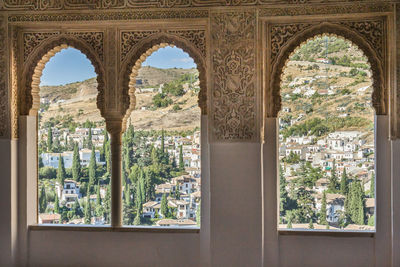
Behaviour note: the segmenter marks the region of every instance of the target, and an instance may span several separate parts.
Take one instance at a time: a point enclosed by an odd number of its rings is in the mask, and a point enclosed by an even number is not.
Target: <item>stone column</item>
[[[111,227],[118,227],[122,226],[122,189],[121,174],[122,164],[121,157],[122,159],[121,152],[122,122],[119,120],[115,121],[111,120],[112,121],[107,121],[107,129],[110,134],[111,140],[110,144],[111,154],[111,190]]]

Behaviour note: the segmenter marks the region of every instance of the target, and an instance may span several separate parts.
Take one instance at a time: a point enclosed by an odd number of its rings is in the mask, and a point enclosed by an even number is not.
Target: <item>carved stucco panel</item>
[[[8,138],[9,136],[10,123],[9,122],[9,108],[8,97],[7,74],[7,43],[6,18],[0,14],[0,67],[0,83],[0,138]]]
[[[230,12],[228,13],[219,13],[213,14],[211,18],[212,40],[212,47],[211,51],[212,57],[212,105],[213,133],[216,140],[247,140],[251,141],[255,139],[257,134],[256,121],[255,62],[255,14],[252,12]]]

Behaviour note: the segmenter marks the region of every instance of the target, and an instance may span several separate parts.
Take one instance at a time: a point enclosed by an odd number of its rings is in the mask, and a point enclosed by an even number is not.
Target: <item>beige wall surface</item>
[[[400,40],[399,4],[391,1],[360,1],[356,2],[312,0],[231,0],[187,0],[183,1],[167,0],[74,1],[70,0],[52,1],[38,0],[22,1],[0,0],[0,64],[0,109],[5,111],[0,116],[0,266],[22,266],[263,266],[306,267],[319,266],[399,266],[399,217],[395,212],[400,194],[398,188],[400,144],[396,140],[400,133],[396,124],[400,108],[396,85],[400,80],[386,73],[400,73],[392,68],[400,65],[400,53],[390,55],[387,48]],[[202,228],[199,233],[176,233],[33,229],[26,231],[33,219],[35,198],[23,190],[34,190],[35,173],[27,168],[35,157],[35,151],[32,147],[34,120],[21,116],[31,114],[35,99],[29,97],[35,94],[31,77],[25,77],[22,73],[33,73],[43,55],[63,42],[63,38],[90,53],[99,71],[103,73],[103,89],[98,105],[106,119],[109,127],[118,135],[125,116],[131,107],[132,94],[126,86],[128,80],[122,67],[135,65],[134,61],[119,62],[121,58],[136,57],[145,47],[150,48],[158,42],[175,41],[191,50],[205,67],[202,94],[199,98],[202,109],[202,171],[204,182],[202,186]],[[312,30],[323,22],[327,29],[338,27],[345,33],[354,33],[376,63],[374,67],[381,83],[374,84],[374,101],[377,112],[377,231],[373,236],[351,235],[279,235],[276,229],[277,210],[276,181],[276,115],[280,107],[279,91],[274,90],[275,73],[279,73],[285,62],[278,61],[288,55],[289,48]],[[121,31],[130,31],[133,37],[142,30],[151,31],[149,38],[142,35],[130,44],[124,43],[119,35]],[[85,36],[100,36],[96,42],[87,42],[80,31],[88,32]],[[24,33],[36,36],[35,42],[24,42]],[[397,33],[396,38],[387,38],[386,32]],[[274,29],[276,34],[272,37],[270,29]]]

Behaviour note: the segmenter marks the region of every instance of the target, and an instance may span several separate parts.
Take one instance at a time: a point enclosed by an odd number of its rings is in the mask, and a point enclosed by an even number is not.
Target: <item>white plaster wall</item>
[[[0,139],[0,205],[1,214],[0,219],[0,266],[10,266],[12,263],[12,231],[12,218],[11,195],[12,190],[11,177],[11,149],[12,143],[10,140],[6,140]]]
[[[351,237],[347,238],[341,237],[328,237],[284,236],[280,236],[279,240],[280,258],[280,266],[283,267],[336,267],[340,266],[347,267],[370,267],[374,266],[374,239],[365,237]]]
[[[260,144],[254,143],[212,143],[210,146],[210,179],[211,201],[210,219],[211,221],[211,258],[212,266],[261,266],[262,258],[262,222],[261,173],[261,164],[260,160],[261,154]]]
[[[29,266],[35,267],[60,266],[75,266],[84,267],[89,266],[120,267],[127,266],[138,267],[169,266],[173,267],[182,266],[198,266],[200,249],[199,234],[193,233],[143,233],[121,232],[89,232],[57,231],[31,231],[29,237]]]

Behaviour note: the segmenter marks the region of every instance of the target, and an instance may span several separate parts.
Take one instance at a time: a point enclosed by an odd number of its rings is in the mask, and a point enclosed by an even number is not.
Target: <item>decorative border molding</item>
[[[381,47],[385,47],[386,41],[384,38],[385,34],[385,22],[383,20],[373,20],[329,22],[298,23],[269,25],[268,31],[271,36],[271,43],[268,45],[274,50],[273,54],[271,50],[270,65],[270,82],[266,92],[267,106],[266,113],[267,117],[276,117],[281,108],[280,83],[283,70],[290,56],[297,47],[311,38],[323,34],[332,34],[340,36],[352,42],[356,45],[363,51],[369,62],[372,70],[373,84],[372,103],[377,115],[382,115],[387,114],[388,106],[388,92],[384,84],[385,78],[384,72],[385,68],[386,55]],[[272,36],[279,32],[283,37]],[[286,36],[285,29],[289,29],[288,37]],[[276,28],[281,28],[281,30],[276,30]],[[383,29],[381,32],[377,28]]]
[[[8,47],[7,40],[8,40],[7,36],[6,23],[6,18],[0,14],[0,75],[0,138],[8,138],[10,130],[9,115],[10,115],[9,110],[9,99],[7,81],[7,48]]]
[[[207,94],[206,71],[206,49],[205,45],[206,41],[206,37],[205,30],[198,29],[178,30],[138,31],[125,31],[121,32],[120,46],[121,56],[123,56],[120,78],[122,82],[121,86],[123,90],[120,101],[123,105],[123,129],[125,129],[125,124],[136,104],[135,90],[136,78],[141,65],[146,59],[150,55],[155,51],[162,47],[170,45],[176,46],[182,49],[190,55],[194,60],[197,66],[199,72],[200,88],[198,104],[203,115],[207,113]]]
[[[212,40],[211,38],[212,78],[212,107],[213,135],[216,140],[237,141],[241,140],[254,141],[257,137],[257,127],[256,120],[257,114],[256,83],[255,79],[256,75],[256,47],[255,43],[256,31],[256,15],[254,11],[244,12],[239,11],[237,12],[216,13],[211,15]]]
[[[56,10],[76,10],[89,9],[96,10],[113,9],[136,8],[175,8],[223,6],[251,6],[281,4],[285,5],[290,4],[321,3],[334,2],[336,1],[324,0],[282,0],[278,1],[274,0],[112,0],[99,0],[95,1],[89,0],[28,0],[22,1],[8,0],[4,0],[4,3],[0,3],[0,10],[16,11],[23,10],[37,11]],[[391,1],[380,0],[378,4],[384,4]],[[341,0],[336,2],[346,3],[346,0]]]
[[[393,12],[395,6],[391,3],[385,2],[361,3],[352,3],[350,4],[347,2],[340,5],[336,2],[335,5],[330,5],[326,3],[323,5],[305,5],[299,6],[283,7],[261,8],[259,12],[260,17],[287,16],[315,15],[324,15],[341,14],[364,13],[387,12]]]
[[[394,118],[395,123],[392,127],[392,138],[395,139],[400,139],[400,4],[398,4],[400,3],[396,4],[396,37],[396,57],[397,69],[396,73],[397,81],[396,91],[394,95],[396,98],[396,102],[395,100],[396,106],[394,107],[394,111],[392,115]]]
[[[7,18],[9,22],[41,22],[52,21],[56,22],[69,21],[102,21],[125,20],[151,20],[174,19],[185,19],[204,18],[208,18],[209,14],[208,10],[203,9],[199,10],[164,10],[150,11],[146,10],[140,11],[121,11],[117,12],[113,11],[105,12],[79,13],[39,14],[21,14],[11,15]]]

